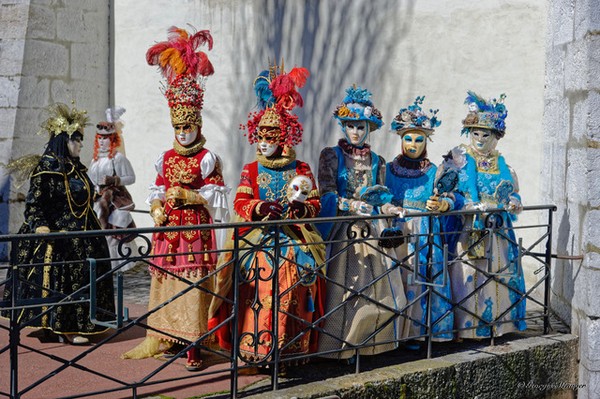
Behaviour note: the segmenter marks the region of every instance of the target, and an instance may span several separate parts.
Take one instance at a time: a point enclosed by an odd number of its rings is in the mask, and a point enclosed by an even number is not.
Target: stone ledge
[[[577,384],[577,364],[578,338],[570,334],[556,334],[537,337],[520,339],[501,345],[484,347],[479,349],[401,364],[306,384],[300,386],[248,396],[247,398],[264,399],[313,399],[329,397],[334,398],[409,398],[413,399],[450,398],[463,399],[482,398],[566,398],[575,397],[576,392],[563,384]]]

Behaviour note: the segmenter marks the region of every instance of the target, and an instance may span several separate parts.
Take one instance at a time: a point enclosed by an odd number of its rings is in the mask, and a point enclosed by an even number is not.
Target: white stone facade
[[[553,268],[552,301],[553,307],[563,319],[570,322],[573,333],[580,335],[580,358],[579,381],[587,386],[579,390],[578,398],[600,398],[600,357],[598,349],[600,345],[600,296],[597,291],[600,284],[600,210],[600,116],[600,2],[596,0],[582,0],[576,1],[552,0],[550,4],[548,18],[548,32],[546,44],[546,80],[544,126],[544,163],[542,185],[543,200],[558,205],[555,221],[553,251],[560,256],[582,255],[584,260],[557,259]]]

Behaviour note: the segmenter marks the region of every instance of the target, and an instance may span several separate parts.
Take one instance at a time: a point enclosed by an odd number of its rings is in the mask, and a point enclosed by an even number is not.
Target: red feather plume
[[[171,83],[179,76],[189,76],[195,79],[201,76],[208,76],[214,74],[214,69],[207,55],[201,51],[197,51],[198,47],[206,44],[210,51],[213,45],[213,39],[208,30],[199,31],[190,36],[186,30],[173,26],[168,31],[168,40],[163,42],[158,43],[150,47],[146,54],[146,60],[149,65],[158,65],[164,77]]]

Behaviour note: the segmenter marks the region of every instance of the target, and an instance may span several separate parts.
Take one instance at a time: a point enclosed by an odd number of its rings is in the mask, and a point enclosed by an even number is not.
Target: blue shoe
[[[412,351],[418,351],[421,349],[421,345],[419,342],[415,341],[407,341],[405,344],[405,349]]]

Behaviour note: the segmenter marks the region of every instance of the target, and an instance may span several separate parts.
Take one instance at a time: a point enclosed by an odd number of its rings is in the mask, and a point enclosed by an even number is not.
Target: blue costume
[[[487,102],[470,91],[466,101],[469,105],[470,112],[463,122],[463,133],[471,135],[471,144],[458,147],[452,151],[455,165],[459,170],[459,190],[465,195],[465,209],[480,209],[505,208],[508,212],[470,216],[464,218],[464,230],[459,239],[457,253],[460,258],[452,264],[451,279],[454,299],[459,305],[455,312],[456,326],[460,331],[459,335],[464,338],[483,338],[492,336],[499,336],[505,333],[526,328],[525,315],[526,302],[522,296],[525,292],[525,283],[515,234],[511,227],[516,218],[514,212],[521,208],[521,199],[518,193],[518,183],[515,173],[506,163],[504,157],[494,148],[497,142],[504,134],[504,120],[506,113],[502,100]],[[494,230],[482,230],[494,225]]]
[[[392,264],[390,258],[377,244],[380,230],[380,220],[354,223],[342,222],[318,225],[324,240],[332,241],[327,246],[327,283],[325,307],[326,315],[323,332],[319,337],[319,352],[336,351],[323,356],[345,359],[356,354],[352,347],[360,345],[375,345],[360,349],[360,355],[372,355],[395,349],[396,341],[400,337],[398,312],[404,307],[405,297],[399,270],[389,268]],[[383,188],[385,168],[385,160],[373,152],[365,142],[371,130],[377,130],[382,124],[381,115],[369,99],[371,92],[353,86],[347,90],[347,96],[334,112],[346,136],[336,146],[323,149],[320,155],[318,180],[321,197],[321,216],[369,215],[376,212],[374,198],[366,198],[362,193],[375,187]],[[353,235],[359,237],[368,230],[369,234],[366,241],[352,242]]]
[[[405,235],[409,234],[418,235],[419,259],[419,266],[417,279],[410,284],[408,280],[409,270],[403,269],[403,278],[405,285],[407,300],[409,304],[427,290],[428,286],[419,284],[419,282],[428,282],[436,285],[432,287],[431,300],[431,321],[433,325],[434,340],[452,339],[453,317],[451,310],[451,304],[447,299],[451,299],[451,287],[447,277],[443,274],[443,243],[440,235],[441,223],[439,218],[420,217],[418,218],[398,218],[393,221],[393,228],[402,230]],[[402,207],[406,212],[427,212],[426,205],[427,201],[433,194],[437,167],[426,159],[422,159],[416,162],[400,155],[394,161],[387,164],[386,179],[385,185],[389,188],[394,196],[392,201],[393,205]],[[410,306],[407,313],[414,321],[409,321],[410,327],[405,329],[404,334],[412,336],[426,334],[427,310],[427,295],[423,295],[416,303]],[[417,243],[412,241],[397,250],[399,260],[415,252]],[[411,169],[409,164],[422,165],[416,169]],[[413,268],[413,259],[407,264]],[[428,255],[431,266],[428,271]],[[429,243],[430,236],[433,241]]]
[[[413,337],[427,334],[427,303],[431,303],[431,317],[433,340],[448,340],[453,338],[453,319],[451,299],[451,287],[444,269],[443,249],[446,239],[439,233],[444,229],[441,222],[449,218],[431,217],[404,218],[402,213],[399,218],[393,219],[391,229],[414,238],[396,248],[397,259],[402,262],[402,271],[408,305],[406,322],[404,328],[404,336]],[[437,167],[428,160],[426,150],[427,140],[441,123],[437,116],[437,110],[427,115],[421,108],[424,97],[417,97],[413,105],[400,110],[392,123],[392,129],[402,137],[402,153],[387,165],[385,184],[393,195],[391,205],[406,212],[425,212],[431,210],[443,212],[453,209],[460,204],[452,192],[453,186],[443,192],[435,192],[436,184]],[[415,256],[418,252],[418,267],[414,275]],[[383,206],[382,210],[389,215],[389,207]]]

